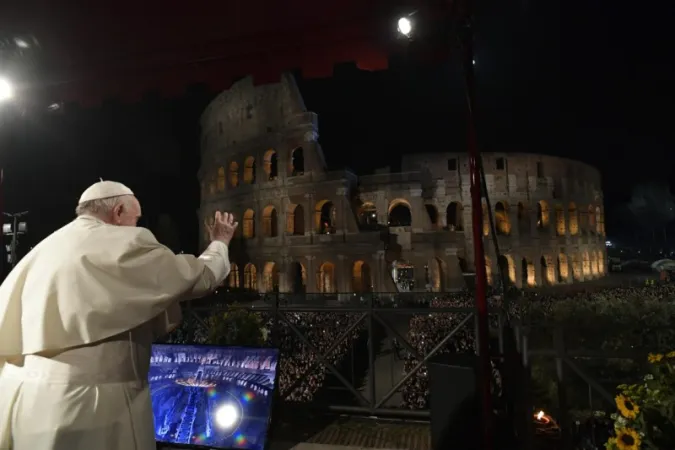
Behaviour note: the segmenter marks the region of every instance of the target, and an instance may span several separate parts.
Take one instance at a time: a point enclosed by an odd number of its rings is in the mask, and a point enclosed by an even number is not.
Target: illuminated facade
[[[202,221],[218,210],[233,212],[241,224],[231,246],[232,271],[228,280],[229,286],[263,292],[319,292],[327,294],[353,292],[391,292],[413,290],[445,291],[465,286],[463,273],[472,272],[473,256],[468,160],[463,152],[418,154],[404,157],[400,174],[384,170],[362,177],[345,170],[328,172],[318,138],[318,117],[307,110],[291,75],[285,75],[280,83],[254,87],[250,79],[242,80],[216,98],[202,115],[202,166],[199,173],[202,190],[200,217]],[[604,211],[599,172],[586,164],[562,158],[532,154],[485,153],[483,158],[491,206],[502,256],[495,256],[488,216],[483,214],[488,280],[493,283],[500,263],[508,280],[519,287],[570,283],[600,277],[606,273]]]

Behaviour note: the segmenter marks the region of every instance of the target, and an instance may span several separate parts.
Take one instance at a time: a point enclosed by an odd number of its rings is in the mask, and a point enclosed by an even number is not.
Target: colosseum
[[[284,75],[279,83],[254,87],[251,78],[241,80],[213,100],[202,115],[202,163],[199,174],[202,190],[199,218],[206,220],[216,210],[232,211],[241,223],[230,249],[232,269],[227,282],[231,288],[262,292],[318,293],[327,294],[362,292],[449,291],[464,287],[473,267],[473,244],[467,156],[463,152],[416,154],[402,157],[402,172],[394,173],[385,168],[361,177],[348,170],[329,171],[320,145],[317,115],[307,110],[292,75]],[[485,153],[483,159],[489,202],[493,210],[494,233],[491,229],[485,198],[483,205],[483,225],[488,281],[492,284],[500,266],[511,285],[527,287],[579,282],[600,277],[606,273],[606,258],[603,199],[599,172],[589,165],[563,158],[535,154]],[[492,240],[496,233],[502,256],[496,256]]]

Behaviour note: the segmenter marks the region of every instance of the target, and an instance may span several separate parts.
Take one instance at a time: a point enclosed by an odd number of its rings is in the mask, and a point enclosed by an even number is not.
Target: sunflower
[[[630,419],[635,419],[640,411],[639,407],[630,399],[623,395],[618,395],[615,399],[616,404],[618,409],[625,418]]]
[[[648,356],[648,362],[653,363],[657,363],[661,361],[664,357],[664,355],[662,354],[651,354],[651,352]]]
[[[637,431],[627,428],[617,430],[616,434],[617,434],[615,443],[619,450],[636,450],[640,449],[641,441]]]

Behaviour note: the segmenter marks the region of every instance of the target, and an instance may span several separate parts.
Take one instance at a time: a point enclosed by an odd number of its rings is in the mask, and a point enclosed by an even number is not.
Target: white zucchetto
[[[84,191],[79,200],[78,204],[90,201],[97,200],[126,195],[134,195],[133,191],[126,186],[118,182],[102,180],[92,185]]]

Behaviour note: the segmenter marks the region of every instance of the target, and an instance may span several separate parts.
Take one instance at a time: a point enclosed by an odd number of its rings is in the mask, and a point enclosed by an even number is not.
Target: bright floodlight
[[[5,101],[12,99],[14,94],[12,86],[8,80],[0,78],[0,102]]]
[[[15,38],[14,41],[15,43],[19,48],[26,49],[30,47],[29,43],[25,40],[21,38]]]
[[[238,409],[235,405],[231,404],[225,404],[217,410],[215,416],[215,420],[218,426],[225,429],[232,428],[237,422],[239,417],[239,413]]]
[[[406,36],[408,36],[412,30],[412,24],[410,20],[406,17],[403,17],[399,19],[398,24],[398,31],[402,34]]]

